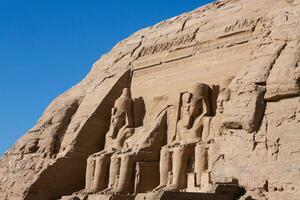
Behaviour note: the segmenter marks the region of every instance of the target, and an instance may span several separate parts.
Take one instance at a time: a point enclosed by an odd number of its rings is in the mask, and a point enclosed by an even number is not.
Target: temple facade
[[[47,108],[35,126],[16,142],[14,146],[0,158],[0,200],[112,200],[168,200],[172,199],[186,200],[203,199],[228,200],[232,199],[247,200],[298,200],[300,195],[300,137],[299,133],[300,127],[300,0],[221,0],[138,31],[119,43],[108,53],[102,56],[93,66],[89,74],[79,83],[55,99]]]

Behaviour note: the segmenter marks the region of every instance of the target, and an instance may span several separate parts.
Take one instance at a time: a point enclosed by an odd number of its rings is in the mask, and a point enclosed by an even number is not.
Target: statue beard
[[[112,137],[113,139],[117,137],[119,130],[125,125],[126,121],[126,120],[120,117],[118,118],[116,118],[111,124],[110,131],[112,131]]]
[[[117,135],[119,130],[118,129],[116,126],[113,126],[112,129],[112,138],[115,139]]]
[[[192,115],[183,115],[182,122],[182,126],[186,128],[191,128],[193,123],[194,119]]]

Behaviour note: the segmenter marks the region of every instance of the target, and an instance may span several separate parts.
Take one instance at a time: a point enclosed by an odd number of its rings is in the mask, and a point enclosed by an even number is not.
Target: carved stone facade
[[[214,139],[221,136],[221,120],[224,102],[228,99],[228,83],[222,87],[214,85],[212,86],[202,83],[195,83],[191,87],[184,91],[178,93],[178,104],[164,107],[157,113],[154,121],[145,126],[141,123],[135,123],[143,121],[141,113],[142,109],[135,110],[141,106],[134,105],[138,103],[131,95],[130,88],[124,88],[120,97],[116,100],[111,113],[110,127],[105,137],[105,145],[103,150],[88,157],[86,172],[85,189],[79,191],[70,196],[63,197],[64,200],[79,199],[91,199],[95,198],[102,199],[110,198],[117,199],[121,199],[125,198],[130,199],[144,195],[144,199],[151,199],[151,195],[157,196],[159,193],[178,192],[194,192],[194,198],[197,198],[197,193],[202,194],[214,189],[219,183],[212,183],[210,175],[212,171],[211,155],[216,142]],[[234,197],[241,195],[239,185],[232,183],[231,186],[237,188],[237,192],[230,193]],[[177,110],[176,115],[169,115],[175,107]],[[170,136],[168,130],[175,130],[175,133]],[[172,117],[177,123],[168,123]],[[137,99],[143,100],[143,96]],[[167,138],[172,138],[168,142]]]
[[[221,0],[137,32],[115,46],[111,51],[96,62],[87,77],[74,87],[54,100],[34,127],[15,144],[0,160],[0,200],[53,200],[60,199],[93,200],[104,199],[129,200],[178,199],[182,200],[195,199],[235,199],[241,196],[239,200],[280,200],[284,199],[297,200],[300,195],[300,144],[300,72],[299,68],[300,52],[300,0]]]

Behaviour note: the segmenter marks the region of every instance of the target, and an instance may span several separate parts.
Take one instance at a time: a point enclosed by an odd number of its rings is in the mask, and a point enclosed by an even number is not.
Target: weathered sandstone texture
[[[108,53],[100,58],[93,66],[90,73],[78,84],[54,100],[48,107],[36,125],[16,143],[0,160],[0,200],[50,200],[65,199],[69,200],[124,199],[148,200],[155,199],[232,199],[240,195],[242,200],[267,200],[299,199],[300,191],[300,0],[226,0],[216,2],[157,24],[139,31],[119,43]]]

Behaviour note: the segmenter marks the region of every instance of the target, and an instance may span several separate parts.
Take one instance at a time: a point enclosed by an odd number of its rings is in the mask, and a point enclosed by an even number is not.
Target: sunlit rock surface
[[[230,188],[235,186],[243,188],[245,194],[239,198],[247,200],[256,199],[267,200],[298,199],[300,194],[300,72],[299,64],[300,56],[300,0],[227,0],[216,2],[157,24],[139,31],[119,43],[108,53],[100,58],[93,66],[89,74],[78,84],[55,99],[48,107],[35,126],[24,135],[0,160],[0,200],[106,199],[174,199],[177,194],[179,199],[192,199],[199,195],[203,198],[228,199],[217,192],[225,190],[234,193]],[[128,88],[133,103],[130,108],[134,114],[127,115],[129,108],[121,108],[126,114],[117,115],[116,119],[126,120],[114,128],[112,108],[120,108],[114,103],[121,95],[124,88]],[[105,147],[109,133],[114,140],[120,133],[126,133],[117,148]],[[87,161],[93,154],[96,161],[89,166],[97,166],[102,169],[88,168]],[[101,165],[99,159],[104,151],[112,152]],[[192,89],[198,82],[206,86],[199,90]],[[112,164],[114,156],[119,162]],[[127,123],[130,118],[137,123]],[[97,176],[101,171],[106,177]]]

